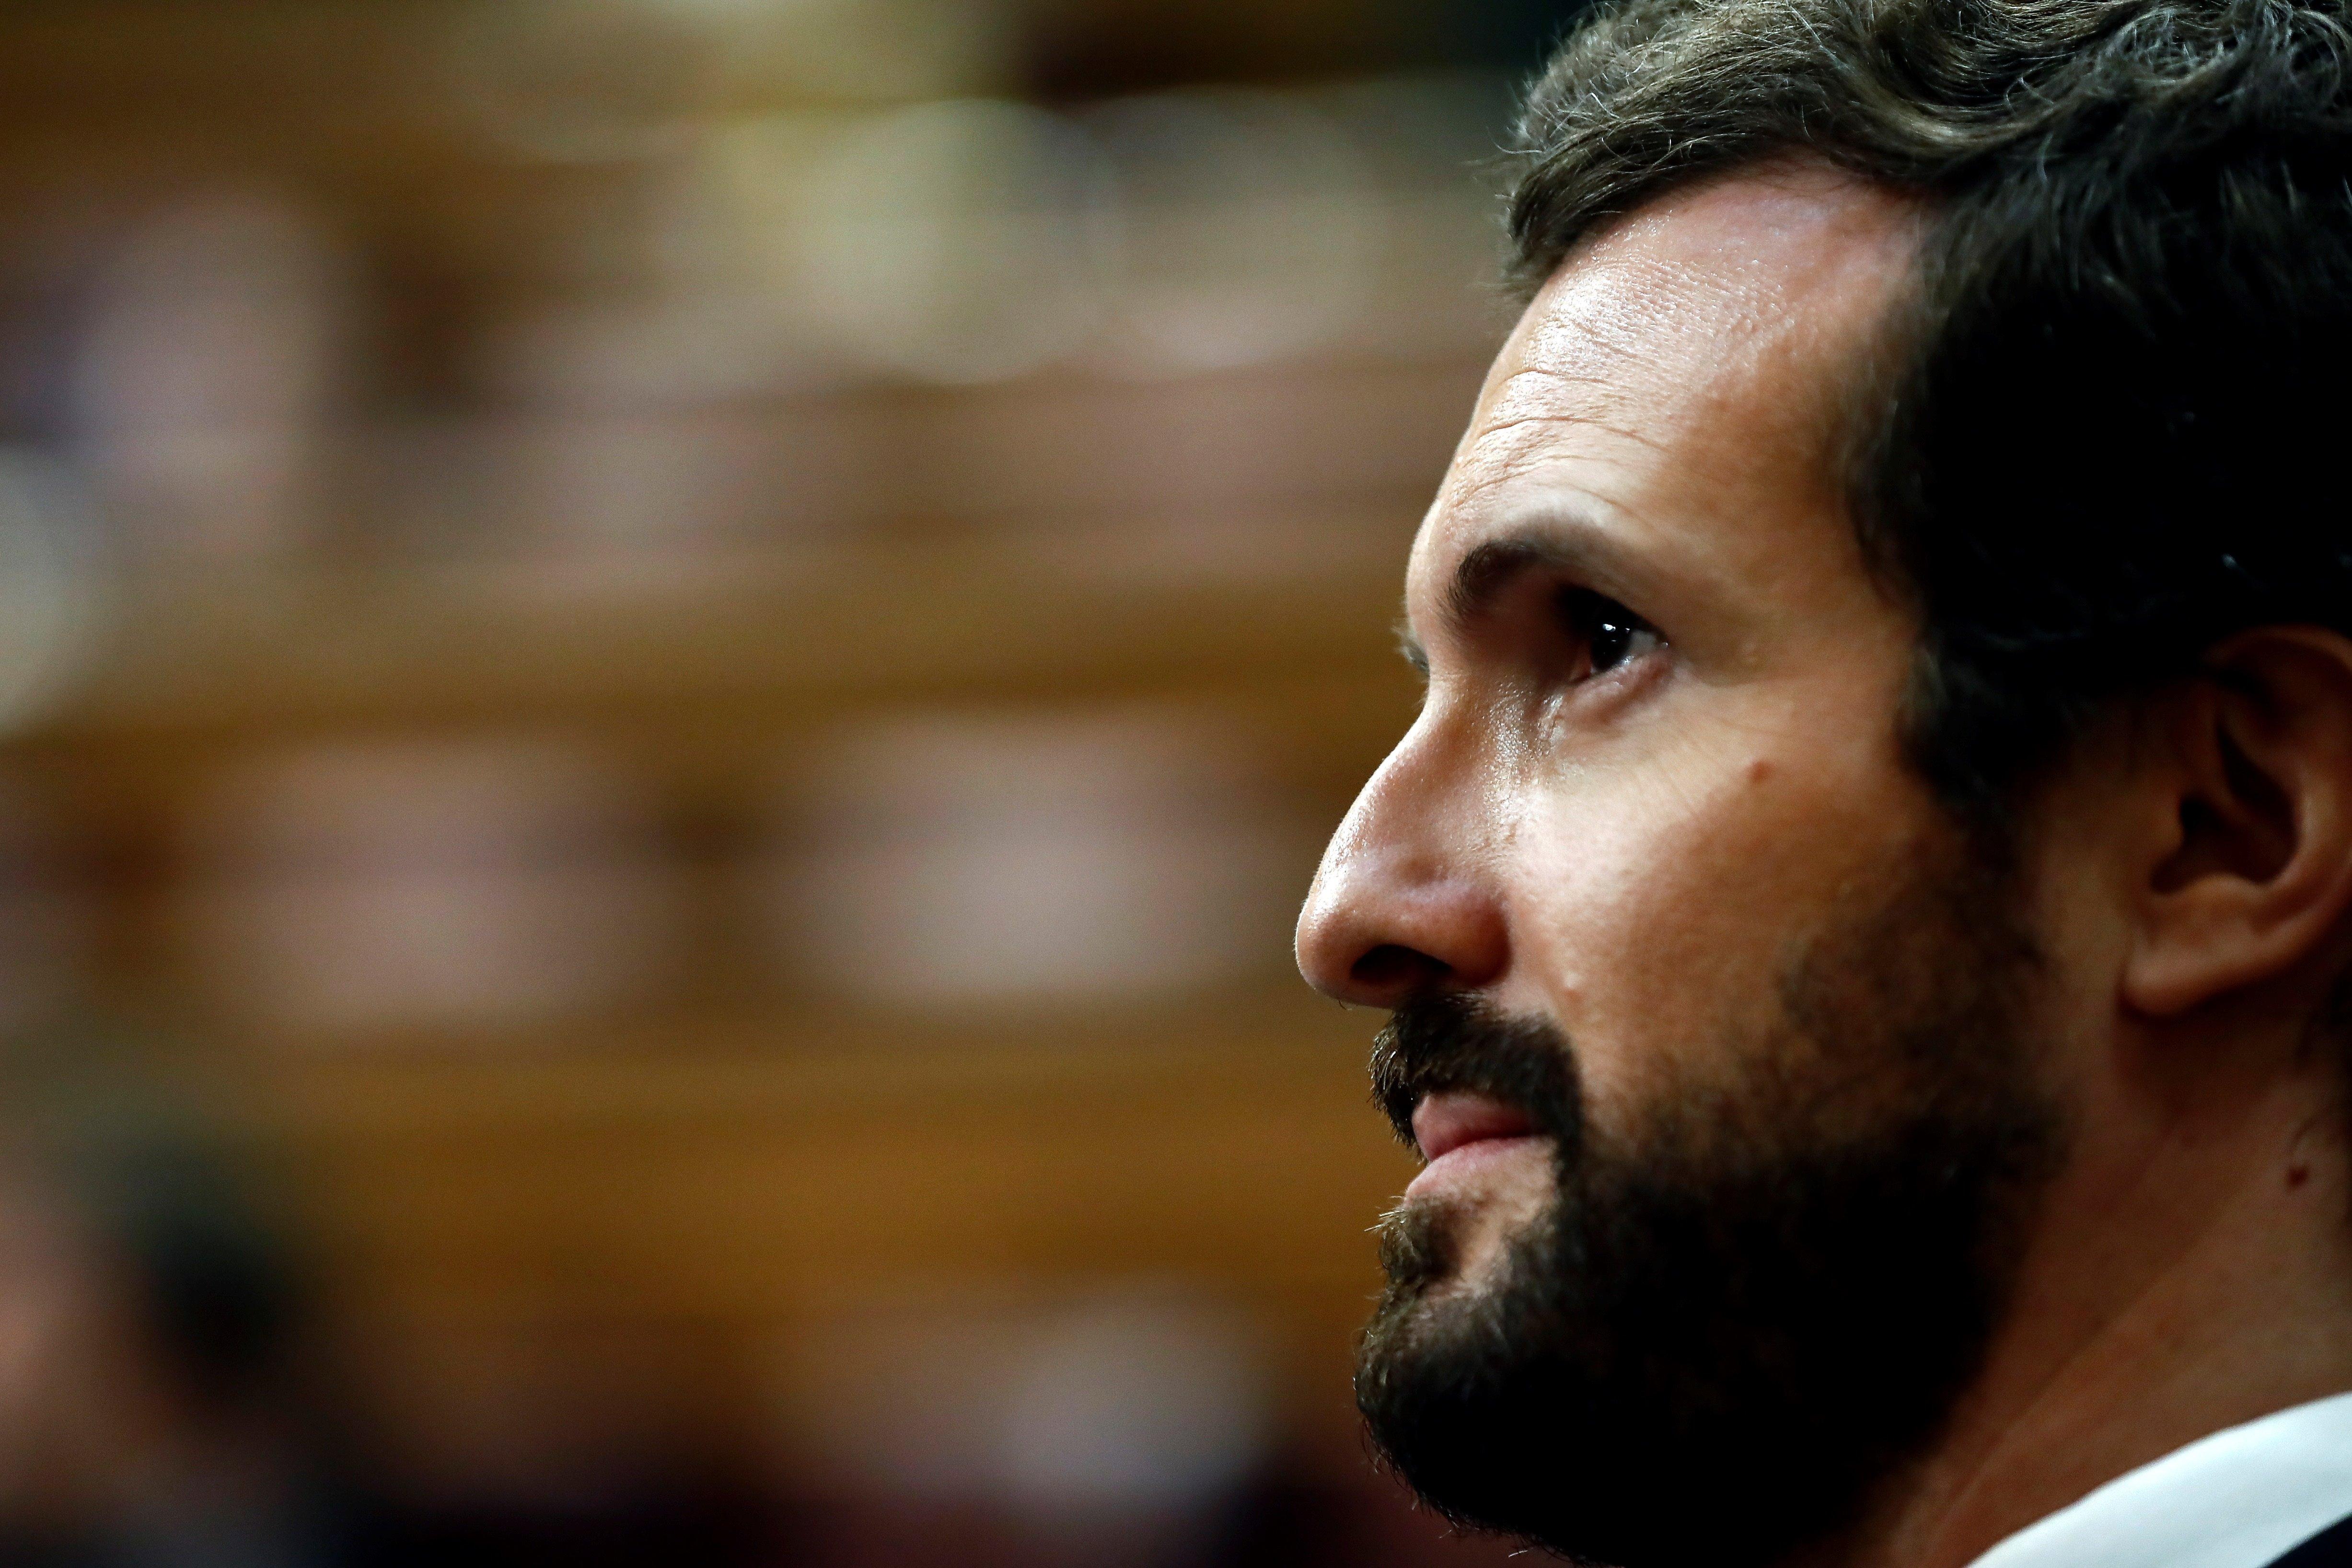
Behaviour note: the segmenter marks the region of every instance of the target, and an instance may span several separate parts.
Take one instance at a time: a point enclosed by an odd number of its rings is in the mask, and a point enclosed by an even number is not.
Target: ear
[[[2143,1014],[2166,1016],[2285,973],[2329,947],[2352,898],[2352,640],[2319,628],[2281,626],[2243,633],[2211,650],[2200,677],[2163,703],[2162,755],[2154,771],[2171,809],[2148,866],[2139,927],[2123,978],[2123,1000]]]

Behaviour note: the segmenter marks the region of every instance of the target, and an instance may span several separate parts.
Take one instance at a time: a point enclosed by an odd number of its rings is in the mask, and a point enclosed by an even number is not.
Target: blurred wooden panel
[[[573,581],[547,567],[226,575],[137,589],[120,612],[118,637],[86,689],[48,728],[49,738],[512,716],[549,721],[756,694],[808,710],[858,701],[1050,693],[1067,697],[1190,682],[1220,683],[1276,672],[1379,668],[1388,659],[1402,546],[1391,538],[1303,582],[1287,574],[1208,584],[1118,573],[1115,560],[1093,572],[1082,547],[1033,553],[992,546],[921,545],[799,560],[775,552],[678,568],[619,584]]]
[[[1378,1281],[1368,1230],[1412,1169],[1366,1099],[1361,1066],[1376,1016],[1341,1010],[1287,987],[1161,1012],[1019,1020],[844,1020],[793,1028],[709,1022],[699,1031],[569,1040],[565,1053],[535,1055],[510,1039],[498,1054],[285,1058],[206,1067],[201,1097],[312,1246],[311,1265],[346,1331],[363,1333],[385,1363],[448,1369],[459,1345],[489,1334],[550,1343],[568,1333],[622,1331],[630,1343],[693,1342],[720,1367],[761,1364],[770,1347],[884,1301],[978,1300],[1172,1281],[1246,1308],[1271,1340],[1281,1400],[1311,1427],[1344,1428],[1348,1347]],[[677,1394],[713,1422],[745,1394],[719,1373],[711,1387]]]
[[[1376,1016],[1306,999],[1303,987],[1156,1015],[971,1023],[915,1020],[804,1029],[709,1026],[698,1037],[573,1042],[563,1056],[534,1056],[512,1040],[498,1054],[285,1058],[208,1071],[205,1103],[274,1172],[337,1267],[404,1293],[550,1304],[556,1295],[648,1310],[743,1320],[803,1310],[896,1276],[1162,1272],[1288,1292],[1365,1278],[1368,1226],[1411,1168],[1364,1096],[1361,1064]]]

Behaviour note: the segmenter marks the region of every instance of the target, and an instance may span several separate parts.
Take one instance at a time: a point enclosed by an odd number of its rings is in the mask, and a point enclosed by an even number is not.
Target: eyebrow
[[[1479,618],[1509,584],[1532,569],[1580,568],[1585,561],[1585,554],[1544,533],[1522,531],[1482,542],[1466,553],[1457,566],[1442,602],[1448,625],[1460,628]]]
[[[1598,530],[1583,517],[1568,517],[1524,526],[1480,542],[1464,555],[1440,601],[1447,626],[1461,629],[1480,617],[1512,583],[1529,571],[1539,569],[1570,574],[1583,579],[1616,576],[1598,570],[1607,552]],[[1425,676],[1429,671],[1426,650],[1412,630],[1408,618],[1401,616],[1396,629],[1400,650],[1406,661]]]

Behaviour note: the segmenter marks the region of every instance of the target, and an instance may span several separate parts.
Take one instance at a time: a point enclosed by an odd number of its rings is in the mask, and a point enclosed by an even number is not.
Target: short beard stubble
[[[1375,1099],[1409,1141],[1411,1110],[1423,1094],[1450,1089],[1485,1092],[1527,1110],[1556,1147],[1556,1193],[1480,1282],[1458,1278],[1455,1216],[1441,1203],[1409,1203],[1382,1222],[1382,1261],[1390,1281],[1361,1344],[1355,1392],[1375,1444],[1428,1504],[1459,1524],[1508,1533],[1580,1561],[1633,1568],[1741,1568],[1777,1562],[1854,1521],[1875,1484],[1930,1440],[1980,1364],[2009,1294],[2034,1202],[2063,1157],[2063,1117],[2039,1083],[2025,1026],[2041,961],[2023,926],[2011,856],[1969,834],[1969,843],[1919,869],[1882,906],[1818,939],[1782,975],[1775,1024],[1738,1051],[1729,1080],[1657,1097],[1620,1133],[1590,1119],[1569,1043],[1545,1021],[1503,1019],[1462,997],[1434,996],[1402,1007],[1378,1038],[1372,1064]]]

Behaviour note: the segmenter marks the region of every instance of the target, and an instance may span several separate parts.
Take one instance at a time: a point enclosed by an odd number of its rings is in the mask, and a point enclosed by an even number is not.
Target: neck
[[[2115,1478],[2210,1432],[2352,1386],[2352,1186],[2333,1089],[2305,1080],[2279,1085],[2216,1129],[2208,1116],[2144,1118],[2136,1130],[2080,1145],[2046,1199],[2006,1321],[1979,1376],[1931,1451],[1888,1484],[1861,1527],[1806,1559],[1805,1568],[1962,1568],[2001,1539]]]

